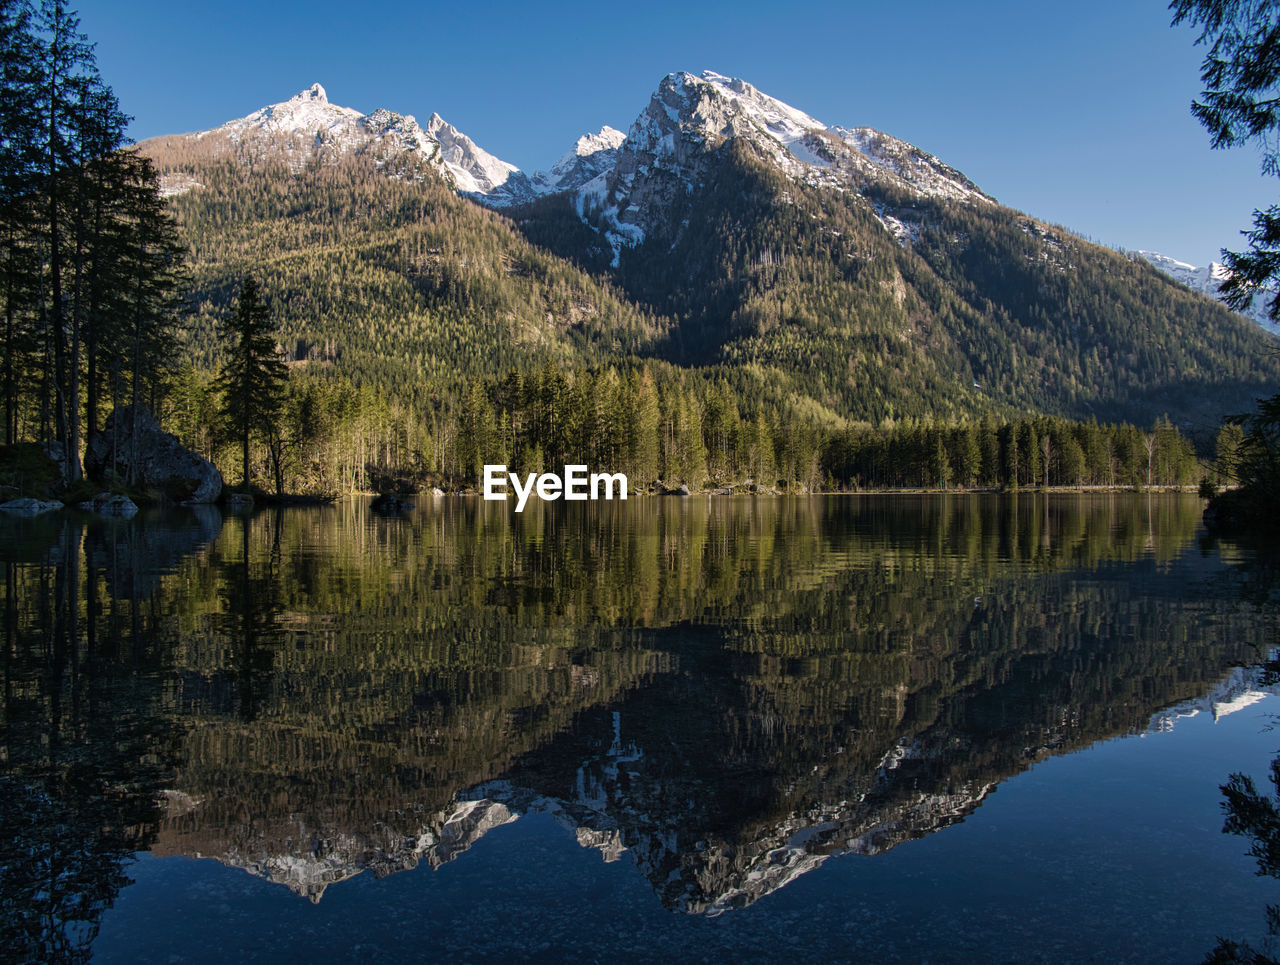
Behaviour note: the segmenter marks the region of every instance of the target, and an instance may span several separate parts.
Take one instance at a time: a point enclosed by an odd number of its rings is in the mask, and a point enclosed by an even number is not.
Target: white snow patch
[[[1179,720],[1192,718],[1202,713],[1211,713],[1215,722],[1224,717],[1254,705],[1280,692],[1280,685],[1261,686],[1259,669],[1249,667],[1239,667],[1232,671],[1202,697],[1184,702],[1153,715],[1144,734],[1163,733],[1172,731]]]
[[[1139,250],[1134,253],[1163,273],[1186,287],[1220,301],[1219,285],[1229,276],[1229,269],[1220,263],[1212,262],[1206,267],[1197,267],[1157,252]],[[1280,335],[1280,326],[1268,317],[1264,295],[1255,295],[1251,304],[1245,311],[1237,313],[1252,320],[1272,335]]]

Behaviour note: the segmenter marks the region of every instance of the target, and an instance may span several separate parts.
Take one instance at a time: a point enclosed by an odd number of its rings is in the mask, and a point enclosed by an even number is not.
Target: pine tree
[[[276,347],[276,339],[268,308],[263,300],[258,282],[247,276],[242,283],[235,312],[223,318],[222,333],[227,342],[226,359],[216,384],[223,397],[223,418],[241,448],[242,490],[248,492],[250,480],[250,441],[269,423],[277,419],[288,374],[284,361]]]
[[[0,0],[0,132],[0,242],[3,246],[3,297],[2,370],[0,374],[4,403],[4,443],[10,446],[19,440],[19,404],[37,348],[32,305],[37,293],[31,281],[37,272],[33,238],[36,217],[32,187],[37,162],[35,101],[37,52],[32,30],[30,6],[25,0]]]
[[[1239,480],[1239,474],[1242,448],[1244,444],[1244,431],[1238,422],[1227,422],[1219,430],[1216,437],[1216,455],[1214,468],[1219,484],[1236,484]]]
[[[661,420],[657,390],[650,372],[646,367],[633,381],[632,396],[634,403],[628,428],[627,448],[629,477],[635,485],[649,486],[659,477],[659,427]]]

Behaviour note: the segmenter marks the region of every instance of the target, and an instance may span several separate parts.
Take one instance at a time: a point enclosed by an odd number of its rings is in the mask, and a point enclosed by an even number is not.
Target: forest
[[[1127,423],[1080,422],[1044,416],[999,420],[992,416],[953,422],[906,419],[891,423],[826,427],[813,423],[795,408],[750,406],[725,378],[658,363],[567,370],[548,365],[530,373],[515,369],[500,378],[472,379],[454,401],[452,414],[422,413],[341,377],[293,372],[283,387],[279,408],[251,448],[251,476],[266,491],[334,494],[361,491],[412,491],[432,485],[450,489],[476,489],[484,463],[506,463],[528,473],[577,464],[626,473],[635,492],[657,492],[677,488],[797,492],[921,488],[929,489],[1192,486],[1204,479],[1229,484],[1243,444],[1240,426],[1228,425],[1218,432],[1211,458],[1202,458],[1182,431],[1162,417],[1149,432]],[[235,465],[234,440],[218,430],[221,401],[216,386],[189,364],[176,376],[164,407],[165,422],[187,444],[219,465]]]
[[[144,405],[187,446],[217,464],[230,484],[268,495],[473,488],[484,462],[505,462],[526,473],[573,463],[628,475],[637,491],[744,489],[767,492],[912,488],[1140,487],[1195,484],[1211,472],[1210,429],[1193,445],[1150,398],[1126,407],[1119,372],[1164,372],[1151,386],[1219,375],[1243,387],[1258,377],[1240,327],[1204,299],[1144,280],[1144,266],[1079,248],[1072,272],[1056,274],[1038,258],[1042,240],[1011,214],[931,210],[918,254],[897,248],[875,221],[864,199],[834,200],[805,187],[780,205],[785,185],[736,147],[717,159],[717,187],[685,212],[701,233],[629,253],[613,276],[567,251],[591,234],[582,222],[572,231],[556,200],[506,218],[461,198],[432,170],[405,159],[316,152],[299,160],[282,144],[174,137],[131,147],[124,114],[96,69],[92,46],[63,2],[4,0],[0,4],[0,112],[0,253],[6,466],[25,443],[57,462],[63,499],[127,480],[82,481],[81,453],[115,407]],[[1050,286],[1091,320],[1086,339],[1061,340],[1033,294]],[[1204,323],[1199,340],[1176,339],[1163,319],[1180,314]],[[1130,410],[1150,417],[1147,428],[1097,417]],[[1169,336],[1136,351],[1131,333],[1143,328]],[[1006,279],[999,306],[981,279],[996,272]],[[0,470],[10,496],[23,492],[23,475]],[[1228,434],[1222,482],[1240,444]],[[246,363],[250,314],[258,356]],[[678,258],[687,277],[672,280],[670,257]]]
[[[59,0],[47,0],[36,7],[20,0],[5,0],[0,5],[0,281],[3,290],[2,367],[0,378],[6,447],[21,441],[45,441],[69,483],[81,479],[83,445],[117,404],[159,401],[181,344],[184,255],[152,161],[127,145],[127,117],[97,71],[91,43],[79,30],[77,17]]]

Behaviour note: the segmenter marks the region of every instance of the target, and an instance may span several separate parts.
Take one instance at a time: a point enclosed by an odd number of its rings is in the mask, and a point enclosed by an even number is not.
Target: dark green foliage
[[[1240,422],[1228,421],[1220,427],[1215,440],[1215,471],[1219,482],[1228,485],[1238,484],[1241,477],[1241,459],[1245,438]]]
[[[257,282],[247,277],[242,283],[235,311],[224,320],[223,333],[227,341],[225,360],[215,387],[222,397],[222,414],[231,435],[240,444],[242,453],[242,490],[247,491],[250,483],[249,457],[251,438],[278,423],[288,371],[277,349],[275,328]]]
[[[1225,478],[1238,483],[1238,488],[1218,496],[1211,505],[1211,517],[1221,526],[1242,532],[1274,534],[1280,527],[1280,513],[1276,510],[1280,491],[1280,394],[1260,401],[1255,412],[1225,424],[1218,436],[1218,473]]]
[[[1214,148],[1226,148],[1254,142],[1262,147],[1262,173],[1280,177],[1280,154],[1274,134],[1280,120],[1280,8],[1271,2],[1254,3],[1241,0],[1175,0],[1170,5],[1174,26],[1183,23],[1202,29],[1195,43],[1209,46],[1200,72],[1204,89],[1191,110],[1209,132]],[[1275,283],[1280,276],[1280,207],[1254,211],[1254,229],[1247,234],[1251,249],[1245,252],[1224,252],[1224,259],[1232,274],[1222,288],[1227,301],[1235,307],[1247,307],[1256,293],[1268,299],[1269,317],[1280,320],[1280,290]]]
[[[1047,485],[1058,487],[1100,486],[1105,487],[1190,486],[1201,476],[1201,464],[1187,439],[1165,419],[1161,419],[1152,433],[1144,433],[1129,424],[1103,425],[1042,417],[1003,424],[998,428],[990,421],[957,425],[913,424],[881,429],[859,428],[831,434],[823,450],[823,470],[840,484],[856,488],[966,487],[978,478],[983,486],[1017,489]]]
[[[7,442],[51,438],[63,444],[65,474],[72,482],[81,476],[80,451],[86,435],[96,428],[108,404],[127,401],[155,406],[174,352],[181,255],[152,165],[124,147],[127,118],[97,73],[91,45],[79,31],[77,17],[59,0],[46,0],[36,9],[22,0],[0,4],[0,270],[3,358],[0,384]]]
[[[36,443],[20,443],[10,446],[0,446],[0,501],[25,496],[46,499],[51,498],[57,490],[61,479],[58,464]]]
[[[685,484],[692,488],[743,487],[841,490],[919,488],[1113,487],[1190,486],[1199,481],[1204,469],[1186,437],[1164,417],[1148,433],[1128,424],[1080,423],[1046,417],[1014,421],[948,422],[918,421],[826,428],[817,425],[803,406],[757,400],[734,389],[729,381],[661,363],[566,370],[549,365],[529,374],[514,369],[502,378],[474,378],[449,408],[425,414],[390,400],[381,392],[332,375],[298,371],[290,378],[277,417],[250,448],[250,476],[275,474],[277,489],[329,493],[437,484],[476,488],[485,463],[503,463],[522,473],[560,470],[566,464],[586,464],[594,470],[626,473],[634,489]],[[219,389],[188,368],[173,385],[168,423],[184,443],[220,463],[244,451],[223,448],[207,434],[208,413],[221,405]]]
[[[1280,123],[1280,8],[1273,2],[1246,3],[1241,0],[1173,0],[1174,24],[1186,23],[1202,29],[1196,43],[1209,45],[1200,76],[1205,88],[1191,110],[1209,132],[1215,149],[1255,142],[1263,148],[1263,173],[1280,177],[1280,154],[1275,135]],[[1221,495],[1211,507],[1211,515],[1221,524],[1273,530],[1277,526],[1280,472],[1280,394],[1260,401],[1254,413],[1241,419],[1247,428],[1243,440],[1233,433],[1223,441],[1220,474],[1234,474],[1241,489]],[[1254,212],[1254,230],[1248,234],[1250,249],[1245,252],[1223,252],[1231,275],[1221,289],[1228,303],[1242,308],[1258,293],[1269,299],[1269,316],[1280,320],[1280,206]]]

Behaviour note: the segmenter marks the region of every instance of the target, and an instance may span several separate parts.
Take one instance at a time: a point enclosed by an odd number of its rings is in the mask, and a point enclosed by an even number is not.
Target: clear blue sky
[[[368,112],[380,107],[425,118],[436,111],[492,153],[529,171],[549,166],[580,134],[607,124],[626,130],[666,72],[710,69],[743,79],[829,124],[874,126],[938,155],[1005,203],[1109,245],[1154,249],[1201,266],[1239,242],[1252,210],[1274,199],[1278,182],[1261,177],[1253,150],[1214,151],[1187,108],[1199,89],[1200,49],[1188,28],[1171,29],[1165,3],[1141,0],[1077,0],[1073,3],[1005,2],[736,2],[473,3],[247,0],[80,0],[81,27],[96,43],[100,69],[134,119],[134,138],[209,128],[321,82],[333,102]]]

